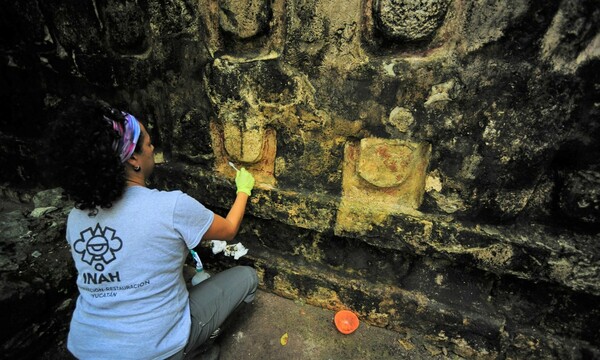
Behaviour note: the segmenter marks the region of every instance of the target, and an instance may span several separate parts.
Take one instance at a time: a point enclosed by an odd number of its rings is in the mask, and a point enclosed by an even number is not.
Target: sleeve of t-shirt
[[[207,209],[198,201],[186,194],[183,193],[179,195],[175,205],[173,222],[175,230],[179,233],[189,249],[193,249],[199,244],[202,238],[211,225],[214,219],[214,215],[213,212]]]

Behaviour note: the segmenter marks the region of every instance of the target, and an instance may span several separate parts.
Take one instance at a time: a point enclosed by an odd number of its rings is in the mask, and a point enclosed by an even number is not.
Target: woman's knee
[[[247,275],[252,281],[254,283],[258,284],[258,277],[257,272],[253,267],[247,266],[240,266],[240,268],[244,269],[247,273]]]
[[[257,290],[259,281],[257,273],[255,269],[249,266],[239,266],[235,268],[237,268],[240,274],[238,274],[246,279],[248,286],[248,290],[247,297],[243,300],[246,302],[251,302],[254,298],[254,294]]]

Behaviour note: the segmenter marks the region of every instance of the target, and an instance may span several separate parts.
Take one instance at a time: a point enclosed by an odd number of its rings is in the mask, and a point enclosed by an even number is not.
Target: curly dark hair
[[[125,119],[120,111],[116,110],[103,101],[83,98],[71,101],[51,125],[50,134],[48,138],[49,158],[52,174],[55,181],[75,203],[76,208],[84,210],[90,210],[90,215],[95,214],[98,207],[109,208],[121,197],[125,189],[125,169],[117,153],[113,149],[113,143],[121,137],[104,117],[123,123]],[[141,134],[134,152],[139,153],[143,139]]]

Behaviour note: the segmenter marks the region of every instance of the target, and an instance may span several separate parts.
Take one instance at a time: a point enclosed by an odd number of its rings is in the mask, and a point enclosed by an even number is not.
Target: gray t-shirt
[[[163,359],[176,353],[184,347],[189,337],[190,319],[188,296],[182,273],[182,267],[189,249],[196,247],[212,223],[214,214],[193,198],[179,191],[166,192],[139,187],[129,187],[120,200],[109,209],[100,209],[95,216],[88,216],[88,211],[73,209],[69,215],[67,225],[67,236],[78,273],[77,284],[80,292],[71,323],[67,347],[76,357],[83,359]]]

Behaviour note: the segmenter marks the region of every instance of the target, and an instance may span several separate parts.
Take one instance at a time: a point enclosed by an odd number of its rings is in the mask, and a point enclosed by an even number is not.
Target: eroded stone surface
[[[588,2],[567,1],[562,3],[552,22],[547,32],[544,36],[541,51],[542,58],[550,61],[555,70],[560,72],[571,73],[575,72],[579,67],[588,62],[600,58],[600,9],[597,7],[591,9],[587,6]]]
[[[402,107],[395,107],[390,113],[389,117],[386,123],[386,125],[392,129],[388,131],[392,135],[396,135],[396,132],[402,133],[406,133],[410,127],[414,122],[414,117],[411,112],[407,109]]]
[[[502,37],[505,33],[507,28],[518,22],[521,17],[525,15],[530,8],[531,2],[528,0],[504,0],[500,1],[494,0],[487,0],[485,1],[474,1],[465,3],[468,7],[466,14],[464,35],[466,40],[467,48],[469,51],[478,49],[485,45]]]
[[[127,3],[110,2],[110,6],[107,6],[105,14],[106,18],[104,24],[109,35],[110,44],[112,49],[120,53],[127,54],[140,54],[145,52],[149,46],[148,34],[149,30],[148,23],[146,17],[146,11],[137,3],[125,2]]]
[[[233,34],[239,38],[244,39],[252,37],[268,29],[269,16],[271,11],[270,6],[268,1],[262,0],[239,1],[231,0],[219,0],[219,23],[223,31]]]
[[[373,7],[374,14],[377,21],[378,27],[387,37],[405,41],[415,41],[424,39],[430,37],[435,30],[439,27],[445,16],[450,0],[430,0],[426,1],[408,0],[401,1],[385,0],[375,0]]]
[[[567,174],[564,178],[563,186],[560,191],[560,198],[559,205],[564,216],[574,219],[579,219],[583,222],[589,224],[597,224],[600,220],[600,173],[596,171],[588,170]]]

